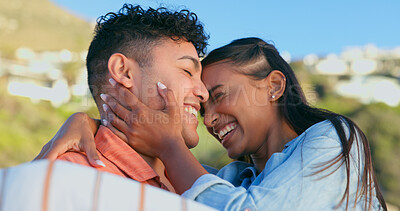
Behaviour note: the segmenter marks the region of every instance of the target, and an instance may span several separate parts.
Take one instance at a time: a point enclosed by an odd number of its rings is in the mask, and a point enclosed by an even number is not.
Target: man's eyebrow
[[[178,59],[178,60],[182,60],[186,59],[190,60],[194,63],[196,70],[199,70],[200,64],[199,60],[191,56],[185,55],[187,56],[183,56]]]
[[[210,96],[217,88],[218,90],[218,88],[223,86],[224,85],[221,84],[217,85],[213,87],[209,90],[208,91]]]

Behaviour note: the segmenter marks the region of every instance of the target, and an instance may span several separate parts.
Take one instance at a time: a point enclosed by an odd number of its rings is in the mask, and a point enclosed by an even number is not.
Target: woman
[[[251,163],[234,162],[221,169],[216,176],[206,173],[184,144],[180,132],[179,124],[172,122],[135,125],[121,121],[113,121],[120,116],[126,116],[130,111],[123,109],[112,97],[107,97],[106,103],[114,106],[110,106],[117,116],[110,111],[111,119],[106,124],[110,129],[124,133],[129,143],[145,154],[159,157],[165,165],[173,186],[187,197],[221,210],[322,210],[338,208],[343,209],[371,210],[387,209],[374,174],[368,142],[364,134],[353,121],[339,114],[309,106],[291,67],[282,59],[275,47],[257,38],[244,38],[212,51],[202,62],[203,69],[202,80],[210,93],[210,99],[202,105],[202,114],[208,130],[226,149],[231,158],[238,159],[246,156]],[[143,115],[155,114],[166,115],[176,114],[171,93],[164,89],[159,92],[169,105],[170,110],[167,114],[140,106]],[[156,140],[152,137],[140,137],[145,140],[137,144],[134,137],[140,135],[138,128],[142,128],[162,134],[168,134],[167,138]],[[182,168],[191,173],[181,173]]]

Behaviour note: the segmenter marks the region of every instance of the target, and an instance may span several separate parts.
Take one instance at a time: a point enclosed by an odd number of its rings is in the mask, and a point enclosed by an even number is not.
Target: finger
[[[85,140],[87,141],[82,142],[83,144],[79,146],[80,150],[84,152],[85,152],[89,162],[92,166],[97,168],[104,167],[105,167],[105,165],[100,159],[98,155],[94,139],[93,137],[83,137],[84,141]]]
[[[114,109],[105,104],[103,104],[103,108],[106,114],[105,116],[107,121],[110,123],[119,130],[125,133],[127,133],[129,129],[127,122],[131,122],[134,121],[131,116],[131,112],[127,111],[120,111],[118,115],[125,116],[125,117],[123,120],[118,116],[114,113]],[[124,108],[119,108],[125,110],[127,110]]]
[[[125,87],[120,84],[116,82],[111,77],[109,80],[111,85],[116,88],[116,92],[113,92],[109,94],[114,97],[121,105],[127,108],[133,108],[137,107],[139,108],[144,105],[132,92]]]
[[[49,145],[50,142],[49,142],[45,144],[40,152],[33,160],[38,160],[42,159],[46,152],[48,151]]]
[[[66,149],[65,145],[61,144],[60,144],[55,143],[50,146],[49,147],[49,148],[45,153],[42,158],[43,159],[56,160],[58,156],[62,155],[63,154],[69,150],[68,147]]]
[[[110,130],[122,140],[127,143],[128,143],[128,140],[125,134],[120,131],[114,127],[111,123],[104,119],[103,120],[103,125],[110,129]]]
[[[166,109],[168,113],[173,114],[175,114],[180,111],[179,110],[178,104],[176,100],[175,96],[172,90],[167,88],[167,87],[160,82],[157,83],[158,87],[158,91],[164,100],[166,104]]]
[[[130,111],[124,107],[113,97],[107,94],[101,94],[100,96],[106,104],[103,104],[103,110],[107,113],[112,113],[119,117],[128,117],[131,113],[133,111]]]
[[[167,88],[163,83],[159,82],[157,84],[158,92],[163,99],[166,104],[167,101]]]

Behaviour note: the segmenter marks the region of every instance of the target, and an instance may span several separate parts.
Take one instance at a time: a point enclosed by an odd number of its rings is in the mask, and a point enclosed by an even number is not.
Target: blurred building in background
[[[32,102],[38,102],[42,100],[50,102],[55,108],[70,101],[73,96],[83,96],[87,95],[88,86],[86,80],[86,69],[84,68],[86,52],[78,53],[73,53],[68,50],[36,52],[28,48],[18,48],[15,53],[15,59],[10,59],[0,58],[0,75],[7,78],[7,90],[10,95],[25,97],[30,98]]]
[[[339,55],[331,54],[323,58],[319,58],[316,54],[311,54],[304,57],[303,62],[309,71],[316,74],[326,75],[337,78],[335,89],[336,93],[342,96],[355,98],[366,104],[377,102],[381,102],[394,107],[400,104],[400,46],[393,49],[380,49],[371,44],[361,47],[350,47],[345,50]]]
[[[307,55],[303,58],[303,62],[309,72],[315,74],[325,75],[336,79],[334,92],[342,96],[355,98],[366,104],[377,102],[383,102],[390,106],[396,106],[400,104],[400,47],[389,49],[380,49],[374,45],[370,44],[362,47],[350,47],[346,49],[338,55],[334,54],[330,54],[324,57],[320,57],[314,54]],[[26,97],[30,98],[33,102],[46,101],[50,101],[53,106],[57,107],[65,103],[70,102],[73,97],[80,97],[84,100],[89,94],[87,82],[87,75],[85,65],[85,57],[87,52],[72,52],[68,50],[36,52],[28,48],[21,47],[15,51],[15,59],[10,59],[0,58],[0,76],[7,77],[7,88],[10,95]],[[290,52],[283,52],[282,55],[286,61],[291,62]]]

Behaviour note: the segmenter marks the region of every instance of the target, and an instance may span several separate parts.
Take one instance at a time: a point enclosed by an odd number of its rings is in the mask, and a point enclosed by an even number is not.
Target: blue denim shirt
[[[300,135],[286,144],[282,152],[274,153],[267,162],[263,171],[257,175],[256,169],[250,164],[236,161],[229,164],[214,174],[206,174],[197,179],[190,189],[183,193],[184,197],[197,201],[220,210],[333,210],[340,202],[345,192],[346,184],[346,169],[344,164],[340,166],[341,161],[319,173],[316,172],[326,167],[326,163],[337,157],[342,151],[341,142],[333,125],[327,120],[312,126]],[[360,181],[363,167],[363,160],[362,145],[355,141],[350,154],[350,187],[349,210],[364,210],[365,197],[354,203],[356,195],[358,182]],[[379,202],[374,195],[372,210],[382,210]],[[339,206],[339,210],[345,210],[346,202]],[[346,133],[348,137],[348,128]]]

